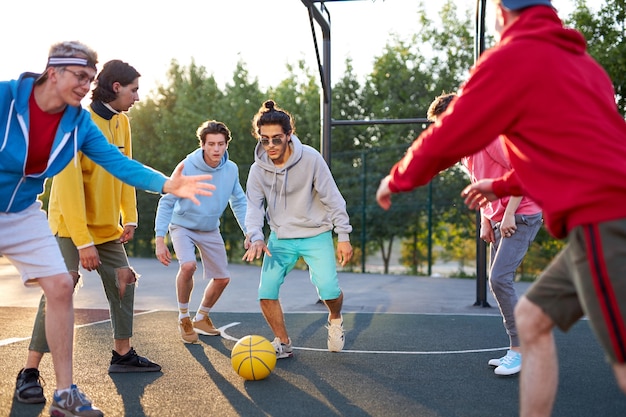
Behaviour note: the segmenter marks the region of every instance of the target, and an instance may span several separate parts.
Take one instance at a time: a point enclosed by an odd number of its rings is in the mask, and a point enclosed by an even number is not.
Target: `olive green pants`
[[[133,329],[133,318],[135,287],[135,282],[124,284],[124,280],[120,280],[119,276],[124,274],[128,277],[128,270],[132,274],[130,280],[127,277],[126,281],[133,281],[138,277],[129,265],[128,260],[123,244],[117,240],[96,245],[101,264],[97,271],[101,279],[109,305],[109,309],[114,339],[127,339],[132,337]],[[45,296],[42,295],[36,317],[29,349],[35,351],[44,353],[49,351],[45,331],[45,311],[46,303]],[[79,253],[70,238],[57,237],[66,266],[70,273],[79,273]],[[120,298],[119,281],[125,286],[124,296]]]

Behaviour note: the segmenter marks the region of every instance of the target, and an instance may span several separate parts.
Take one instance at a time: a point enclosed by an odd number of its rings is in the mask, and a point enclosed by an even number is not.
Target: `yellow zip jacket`
[[[117,179],[87,157],[80,151],[76,158],[70,162],[65,169],[53,178],[48,210],[49,225],[53,233],[61,237],[70,237],[78,249],[115,240],[121,236],[123,229],[122,225],[137,225],[137,213],[135,188],[124,183]],[[127,157],[132,157],[130,121],[124,113],[114,113],[107,109],[101,112],[105,117],[97,114],[90,105],[89,110],[93,120],[110,142],[117,146]]]

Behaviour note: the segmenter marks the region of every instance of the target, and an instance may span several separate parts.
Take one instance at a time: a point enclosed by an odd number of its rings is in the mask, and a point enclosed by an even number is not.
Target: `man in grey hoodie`
[[[328,351],[340,352],[344,345],[344,333],[341,313],[343,294],[339,286],[335,260],[332,254],[335,250],[332,235],[333,228],[338,237],[336,253],[338,262],[344,267],[350,260],[353,252],[348,236],[352,229],[346,209],[346,202],[339,191],[328,166],[319,153],[312,147],[302,144],[295,135],[294,125],[291,115],[269,99],[262,106],[252,121],[253,132],[259,140],[255,149],[255,161],[250,170],[247,182],[246,193],[248,208],[245,221],[247,230],[246,251],[242,259],[251,262],[264,255],[258,295],[262,312],[275,337],[272,343],[279,359],[293,356],[292,342],[287,333],[282,309],[279,299],[279,287],[301,256],[309,267],[311,281],[317,289],[318,295],[329,310],[328,323]],[[263,228],[266,217],[271,230],[267,245],[264,240]]]

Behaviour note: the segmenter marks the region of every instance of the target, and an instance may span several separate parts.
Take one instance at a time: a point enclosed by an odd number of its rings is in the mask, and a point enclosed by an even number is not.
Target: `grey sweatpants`
[[[499,307],[505,329],[509,337],[511,347],[519,346],[520,344],[515,323],[514,309],[518,299],[514,286],[515,278],[515,273],[527,252],[530,245],[536,236],[542,224],[542,212],[531,215],[515,215],[517,230],[511,237],[503,238],[498,223],[492,222],[496,241],[490,245],[490,272],[489,281],[490,289]]]

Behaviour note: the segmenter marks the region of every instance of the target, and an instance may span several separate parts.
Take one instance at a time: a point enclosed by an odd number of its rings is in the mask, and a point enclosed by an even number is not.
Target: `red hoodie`
[[[536,6],[525,10],[504,32],[499,43],[481,56],[459,95],[433,125],[416,139],[405,156],[392,168],[389,186],[392,192],[408,191],[425,184],[440,171],[454,164],[464,156],[473,154],[483,148],[499,135],[503,136],[513,171],[493,184],[494,192],[499,196],[527,194],[542,207],[547,228],[554,237],[564,238],[574,226],[626,218],[626,122],[617,110],[612,83],[605,71],[586,52],[586,42],[579,32],[564,27],[553,8],[545,6]]]

